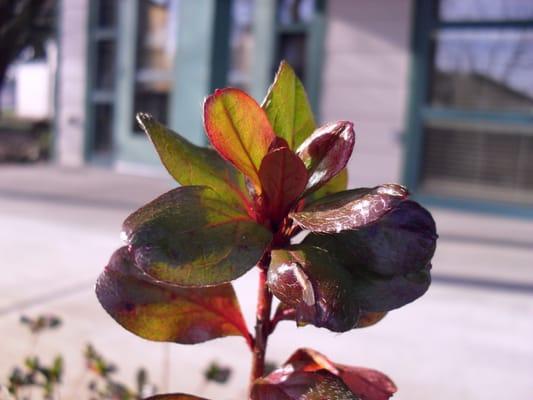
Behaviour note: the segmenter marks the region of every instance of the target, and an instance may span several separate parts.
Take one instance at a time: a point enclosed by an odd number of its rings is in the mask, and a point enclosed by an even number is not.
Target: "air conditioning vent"
[[[502,127],[478,124],[462,125],[458,124],[445,126],[438,125],[426,127],[423,156],[422,185],[424,192],[432,194],[488,200],[533,204],[533,128],[518,128],[511,132],[509,126]]]

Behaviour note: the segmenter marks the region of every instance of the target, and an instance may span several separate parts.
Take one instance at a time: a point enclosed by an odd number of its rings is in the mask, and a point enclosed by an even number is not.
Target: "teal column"
[[[217,62],[213,58],[213,44],[215,40],[217,0],[196,0],[192,1],[182,0],[180,3],[179,16],[178,39],[174,75],[173,95],[171,101],[169,121],[170,127],[196,144],[203,145],[207,142],[203,132],[202,109],[204,97],[210,93],[213,83],[213,71],[217,66]]]
[[[116,63],[116,79],[114,108],[114,135],[115,161],[138,163],[148,163],[155,164],[157,160],[150,148],[145,137],[141,136],[133,136],[133,103],[134,91],[135,57],[136,48],[138,5],[136,0],[119,1],[118,27],[118,41]]]
[[[275,33],[276,1],[270,0],[256,0],[255,4],[253,32],[255,40],[252,69],[252,79],[251,94],[258,102],[262,101],[273,78],[272,73],[273,63],[275,52],[275,41],[276,35]]]

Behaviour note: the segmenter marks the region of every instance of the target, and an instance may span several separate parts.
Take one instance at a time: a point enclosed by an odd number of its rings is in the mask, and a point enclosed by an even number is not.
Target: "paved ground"
[[[193,347],[149,343],[137,338],[116,325],[99,306],[93,293],[94,281],[113,250],[121,244],[118,235],[123,217],[141,204],[171,187],[170,180],[120,175],[99,169],[63,170],[48,167],[4,167],[0,168],[0,332],[0,381],[4,379],[11,366],[22,359],[32,347],[29,335],[17,324],[20,314],[36,315],[41,312],[52,312],[61,316],[66,324],[56,333],[43,335],[37,346],[45,359],[59,352],[66,354],[67,384],[61,394],[63,399],[78,399],[83,376],[81,348],[89,341],[120,365],[122,377],[131,379],[136,368],[143,365],[148,367],[157,383],[164,382],[165,353],[171,351],[169,389],[194,392],[217,400],[245,398],[242,380],[248,376],[249,358],[243,340],[236,338],[221,339]],[[409,306],[391,313],[376,327],[338,335],[312,327],[297,329],[285,322],[272,338],[268,357],[280,363],[298,346],[309,346],[324,352],[336,361],[378,368],[393,377],[400,390],[395,398],[402,400],[497,399],[531,400],[533,392],[533,222],[438,210],[433,210],[441,235],[434,264],[434,282],[427,295]],[[202,385],[201,372],[210,360],[224,361],[235,369],[235,377],[227,387]],[[236,289],[242,300],[243,310],[250,323],[254,305],[255,274],[251,272],[237,281]]]

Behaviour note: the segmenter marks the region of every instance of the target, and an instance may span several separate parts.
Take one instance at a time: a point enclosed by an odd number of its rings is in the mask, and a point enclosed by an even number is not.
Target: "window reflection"
[[[177,20],[178,0],[139,0],[135,80],[134,109],[135,113],[141,111],[150,113],[163,123],[167,123],[167,111],[172,82],[172,70],[176,47],[177,31]],[[135,126],[134,131],[139,131]]]
[[[441,19],[445,21],[474,20],[521,20],[533,18],[533,2],[530,0],[440,0],[439,15]]]
[[[232,6],[231,14],[232,24],[230,35],[230,61],[228,77],[228,86],[237,87],[246,91],[250,91],[252,53],[254,44],[252,31],[253,19],[253,14],[255,3],[253,0],[234,0]]]
[[[313,16],[314,11],[315,7],[315,0],[279,0],[278,5],[278,22],[283,25],[288,25],[302,22],[305,23],[310,22]]]
[[[444,31],[437,34],[433,74],[433,83],[430,89],[431,105],[438,106],[484,110],[533,112],[533,30],[487,30]]]

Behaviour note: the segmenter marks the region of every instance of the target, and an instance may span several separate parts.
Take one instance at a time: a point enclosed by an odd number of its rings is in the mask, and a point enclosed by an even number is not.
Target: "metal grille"
[[[533,137],[531,128],[510,131],[508,127],[455,125],[457,126],[432,126],[425,129],[425,137],[422,181],[424,189],[428,193],[481,199],[533,204]]]

